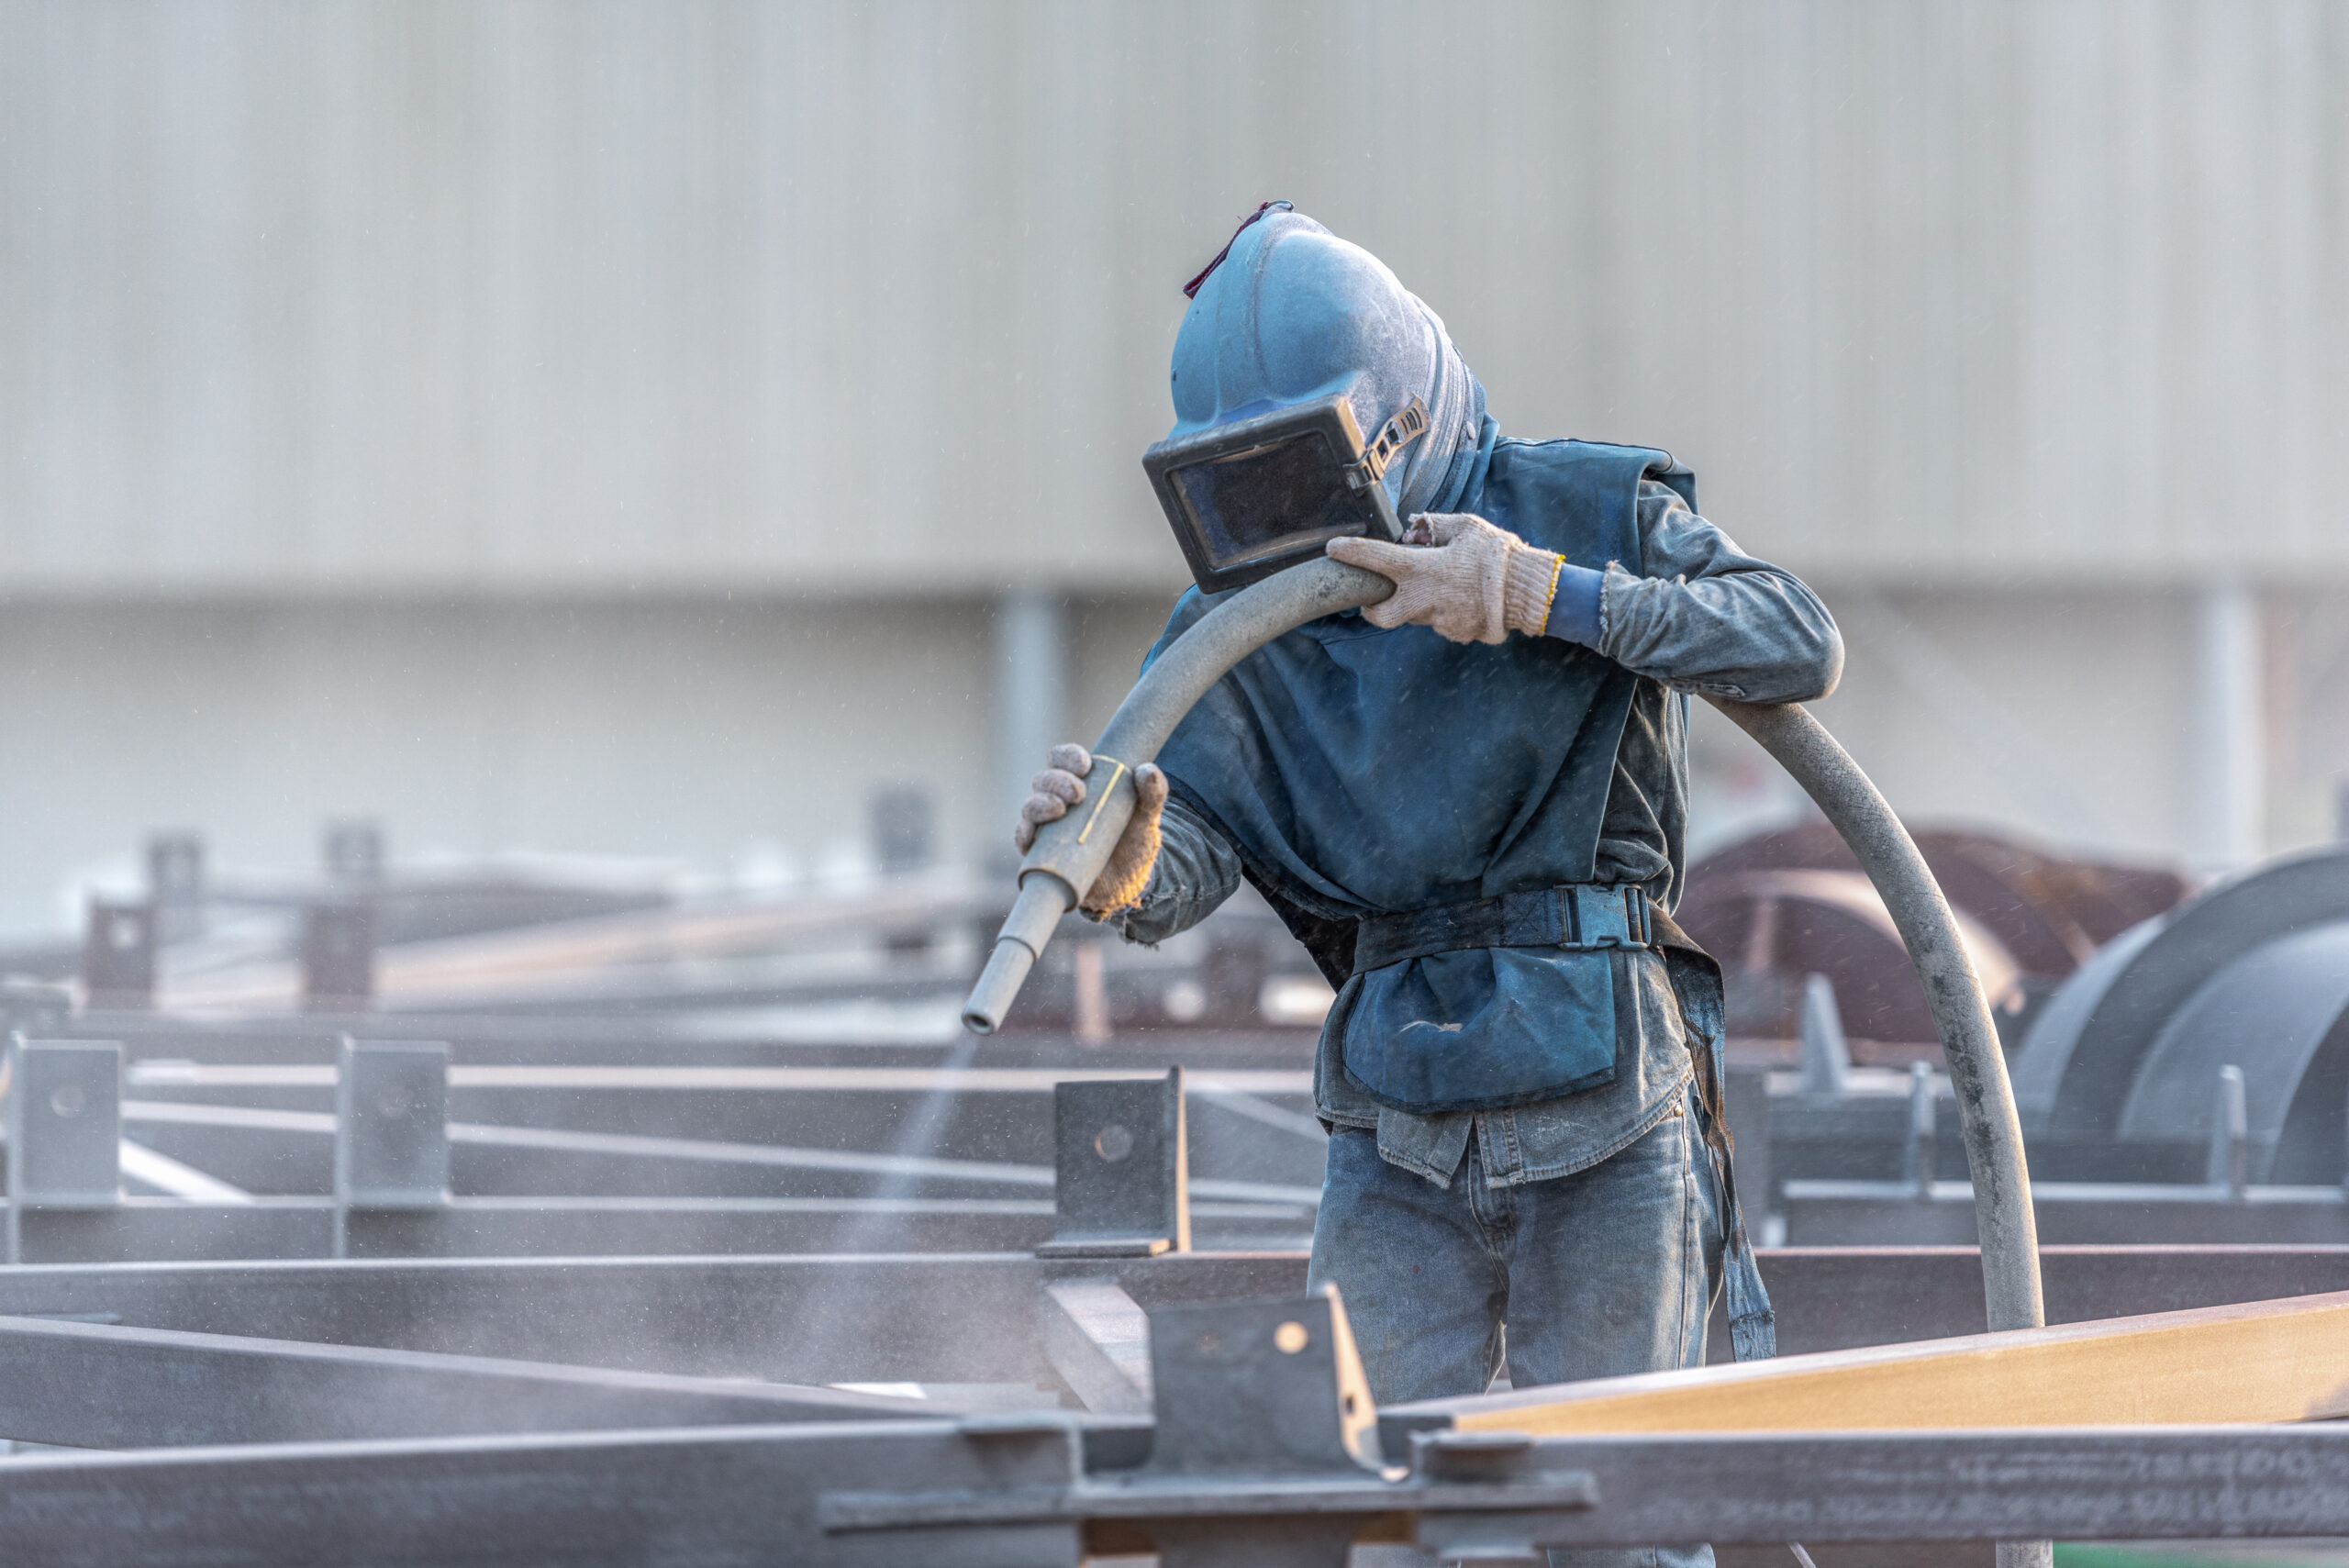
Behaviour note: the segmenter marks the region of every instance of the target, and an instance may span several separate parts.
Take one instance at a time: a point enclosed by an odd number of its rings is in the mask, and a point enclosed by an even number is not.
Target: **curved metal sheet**
[[[2138,951],[2093,1006],[2069,1046],[2043,1127],[2056,1133],[2094,1133],[2117,1128],[2132,1083],[2157,1034],[2201,984],[2233,960],[2281,938],[2349,917],[2349,847],[2331,847],[2265,866],[2207,891],[2176,911],[2158,933]]]
[[[1863,873],[1781,867],[1714,877],[1685,899],[1675,916],[1683,928],[1730,969],[1733,986],[1757,970],[1784,974],[1789,1001],[1776,1027],[1790,1029],[1803,974],[1824,973],[1834,986],[1845,1028],[1858,1040],[1922,1043],[1937,1040],[1935,1026],[1916,972],[1882,897]],[[1963,912],[1954,912],[1959,934],[1986,995],[1995,1002],[2012,992],[2021,973],[2011,954],[1986,925]]]
[[[2020,1115],[2027,1130],[2037,1131],[2046,1124],[2079,1030],[2121,973],[2143,948],[2156,937],[2170,917],[2165,914],[2144,921],[2116,937],[2063,983],[2043,1007],[2010,1063]]]
[[[2243,1073],[2253,1180],[2266,1180],[2279,1137],[2308,1068],[2349,1005],[2349,919],[2282,938],[2235,959],[2209,978],[2162,1026],[2132,1084],[2118,1127],[2121,1138],[2184,1140],[2209,1136],[2220,1068],[2233,1064]]]
[[[1913,840],[1953,907],[1976,920],[2004,947],[2022,972],[2053,978],[2069,975],[2106,940],[2178,903],[2188,892],[2180,878],[2165,869],[2058,859],[2002,836],[1958,829],[1917,829]],[[1716,850],[1689,868],[1689,893],[1701,892],[1718,879],[1783,870],[1853,871],[1858,862],[1830,825],[1815,821],[1766,831]]]

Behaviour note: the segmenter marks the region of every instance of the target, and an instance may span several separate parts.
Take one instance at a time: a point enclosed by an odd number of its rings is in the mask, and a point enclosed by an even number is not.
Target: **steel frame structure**
[[[1270,1144],[1309,1141],[1297,1073],[1252,1064],[1157,1084],[1111,1053],[1086,1063],[1117,1080],[1052,1092],[1066,1069],[813,1062],[544,1064],[528,1030],[513,1034],[518,1062],[461,1061],[445,1079],[459,1118],[392,1119],[394,1183],[370,1186],[341,1130],[383,1111],[312,1029],[285,1057],[244,1038],[142,1032],[119,1132],[181,1170],[182,1195],[41,1207],[38,1190],[11,1197],[24,1263],[0,1271],[0,1435],[61,1448],[0,1462],[0,1551],[7,1560],[118,1564],[568,1562],[1049,1563],[1154,1548],[1167,1563],[1338,1563],[1356,1546],[1497,1561],[1548,1545],[1700,1539],[1751,1543],[2349,1533],[2349,1448],[2329,1429],[2244,1427],[1527,1436],[1488,1429],[1508,1396],[1381,1415],[1348,1382],[1335,1305],[1307,1298],[1301,1251],[1184,1251],[1184,1221],[1296,1236],[1312,1211],[1299,1181],[1191,1181],[1181,1159],[1204,1107]],[[1774,1250],[1764,1256],[1789,1354],[1982,1333],[1986,1311],[1979,1255],[1954,1248]],[[2043,1264],[2050,1318],[2077,1321],[2349,1289],[2349,1247],[2047,1249]],[[940,1151],[765,1143],[709,1109],[754,1090],[805,1122],[946,1127]],[[508,1191],[448,1193],[433,1162],[493,1158]],[[1926,1203],[1970,1223],[1970,1192],[1861,1194],[1885,1213]],[[423,1058],[410,1046],[386,1059],[399,1106],[440,1102],[392,1070]],[[1202,1340],[1255,1348],[1235,1360],[1166,1355]],[[797,1196],[729,1186],[744,1175],[825,1188]],[[221,1175],[294,1180],[306,1191],[250,1192]],[[1112,1121],[1141,1134],[1116,1159],[1100,1135]],[[93,1136],[74,1116],[24,1140]],[[1308,1323],[1305,1355],[1277,1343],[1280,1328]]]
[[[0,1274],[0,1428],[34,1440],[105,1446],[112,1452],[29,1454],[0,1465],[0,1550],[11,1561],[75,1563],[774,1562],[1040,1564],[1154,1545],[1169,1564],[1342,1562],[1349,1541],[1384,1541],[1487,1559],[1553,1544],[2195,1537],[2349,1533],[2349,1431],[2318,1426],[1522,1436],[1488,1429],[1527,1400],[1526,1393],[1384,1412],[1379,1472],[1346,1446],[1370,1426],[1366,1406],[1347,1413],[1342,1357],[1293,1253],[1047,1261],[1025,1253],[966,1256],[331,1262],[18,1267]],[[1777,1251],[1765,1260],[1796,1348],[1820,1351],[1980,1325],[1979,1258],[1966,1250]],[[2054,1316],[2202,1304],[2349,1284],[2349,1249],[2050,1249],[2044,1263]],[[889,1396],[820,1386],[849,1367],[934,1396]],[[1223,1364],[1167,1355],[1167,1340],[1236,1346]],[[1279,1343],[1278,1325],[1311,1324],[1304,1355]],[[1026,1383],[1030,1408],[1001,1408],[1006,1386]]]

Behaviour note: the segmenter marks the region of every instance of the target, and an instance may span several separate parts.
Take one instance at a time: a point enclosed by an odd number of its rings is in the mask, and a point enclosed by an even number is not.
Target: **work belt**
[[[1357,975],[1408,960],[1442,952],[1497,947],[1544,947],[1574,951],[1648,948],[1655,944],[1655,921],[1647,892],[1636,885],[1580,884],[1441,906],[1403,913],[1365,917],[1358,920],[1352,972]]]

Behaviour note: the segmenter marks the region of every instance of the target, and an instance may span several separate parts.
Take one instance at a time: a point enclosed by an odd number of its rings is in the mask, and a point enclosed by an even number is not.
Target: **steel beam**
[[[2280,1537],[2349,1534],[2349,1432],[2322,1427],[1557,1439],[1466,1457],[1453,1452],[1400,1485],[1364,1473],[1271,1485],[1209,1476],[1145,1485],[1117,1471],[1083,1474],[1068,1428],[1003,1421],[936,1422],[303,1445],[24,1458],[0,1470],[0,1557],[70,1568],[308,1567],[313,1564],[577,1563],[939,1565],[1008,1568],[1075,1563],[1081,1521],[1252,1518],[1257,1534],[1277,1538],[1281,1520],[1354,1516],[1363,1539],[1411,1539],[1448,1553],[1514,1545],[1635,1545],[1668,1539],[1731,1542]]]
[[[0,1314],[92,1314],[145,1326],[698,1373],[751,1375],[796,1381],[1043,1382],[1053,1374],[1029,1326],[1043,1283],[1108,1277],[1144,1309],[1174,1302],[1301,1296],[1308,1261],[1302,1252],[1197,1253],[1132,1262],[1046,1264],[1023,1254],[960,1252],[915,1255],[654,1256],[41,1264],[0,1273]],[[1978,1257],[1968,1248],[1767,1250],[1761,1263],[1778,1309],[1781,1345],[1788,1354],[1983,1332]],[[2048,1248],[2043,1256],[2051,1320],[2072,1322],[2349,1289],[2349,1248]],[[858,1337],[827,1353],[806,1329],[837,1315],[858,1325]],[[972,1333],[979,1322],[1001,1326],[996,1334]]]
[[[1052,1231],[1050,1203],[953,1199],[726,1198],[462,1198],[438,1211],[352,1211],[348,1225],[349,1256],[486,1258],[740,1251],[757,1253],[1031,1248]],[[336,1210],[326,1197],[262,1197],[242,1204],[133,1198],[108,1211],[31,1211],[21,1216],[22,1258],[35,1264],[333,1257]],[[1274,1229],[1284,1236],[1298,1229],[1288,1221]]]
[[[2041,1239],[2046,1244],[2210,1243],[2298,1245],[2349,1243],[2349,1199],[2340,1186],[2250,1186],[2238,1197],[2224,1184],[2048,1182],[2036,1184],[2033,1194]],[[1789,1181],[1783,1186],[1787,1240],[1804,1246],[1972,1245],[1975,1236],[1970,1184],[1936,1181],[1927,1197],[1902,1183]]]
[[[796,1195],[863,1191],[874,1183],[917,1184],[926,1192],[1009,1195],[1054,1190],[1054,1168],[996,1159],[971,1160],[837,1147],[843,1131],[810,1111],[798,1131],[826,1146],[778,1143],[774,1122],[752,1129],[768,1141],[745,1141],[601,1129],[459,1121],[447,1126],[465,1190],[657,1195],[675,1193],[758,1195],[785,1190]],[[139,1126],[141,1138],[186,1162],[261,1191],[317,1192],[335,1119],[329,1112],[140,1098],[125,1103],[125,1118]],[[1194,1180],[1187,1190],[1203,1200],[1279,1205],[1304,1218],[1319,1204],[1319,1186],[1298,1180],[1264,1181],[1224,1179]],[[662,1120],[624,1101],[620,1118],[640,1128]],[[1308,1173],[1292,1163],[1285,1173],[1294,1177]],[[1308,1172],[1318,1184],[1318,1150]],[[866,1130],[886,1142],[886,1129]],[[1114,1084],[1074,1087],[1120,1089]]]
[[[893,1252],[1031,1250],[1052,1231],[1050,1203],[1018,1199],[782,1197],[463,1197],[437,1211],[352,1211],[348,1218],[349,1257],[484,1258],[656,1254]],[[21,1217],[21,1257],[26,1262],[57,1264],[334,1257],[335,1208],[325,1197],[262,1197],[233,1202],[135,1197],[108,1211],[28,1211]],[[1309,1233],[1309,1220],[1277,1206],[1202,1203],[1193,1207],[1219,1246],[1290,1245]]]
[[[734,1568],[784,1562],[828,1568],[1075,1568],[1080,1527],[1069,1519],[846,1536],[825,1533],[814,1522],[818,1495],[890,1475],[920,1476],[940,1486],[988,1489],[1065,1485],[1076,1469],[1076,1440],[1066,1427],[965,1434],[950,1423],[925,1421],[522,1438],[484,1438],[26,1457],[0,1467],[0,1560],[67,1568],[311,1568],[327,1562],[356,1568],[443,1568],[462,1564]]]
[[[1586,1475],[1597,1499],[1589,1507],[1539,1515],[1422,1518],[1415,1534],[1421,1543],[1450,1554],[1516,1540],[1566,1547],[1693,1540],[1722,1542],[2214,1539],[2349,1535],[2349,1429],[2311,1427],[2186,1427],[1943,1432],[1651,1436],[1557,1439],[1529,1445],[1512,1462],[1538,1473]]]
[[[1761,1267],[1777,1313],[1779,1350],[1787,1354],[1983,1333],[1987,1327],[1980,1297],[1979,1254],[1969,1246],[1940,1247],[1792,1247],[1762,1251]],[[2048,1321],[2066,1324],[2349,1289],[2349,1246],[2043,1246],[2042,1262]],[[1726,1328],[1717,1321],[1708,1345],[1715,1360],[1729,1360]]]
[[[0,1317],[0,1436],[93,1449],[826,1420],[867,1420],[935,1414],[924,1402],[733,1379],[698,1378],[525,1362],[55,1320]]]
[[[27,1267],[0,1273],[0,1311],[21,1315],[71,1315],[150,1327],[698,1374],[754,1376],[797,1383],[892,1382],[1055,1385],[1033,1326],[1043,1283],[1100,1274],[1104,1266],[1045,1264],[1024,1253],[856,1256],[297,1261]],[[1194,1254],[1112,1266],[1121,1288],[1143,1306],[1302,1294],[1306,1259],[1300,1254]]]

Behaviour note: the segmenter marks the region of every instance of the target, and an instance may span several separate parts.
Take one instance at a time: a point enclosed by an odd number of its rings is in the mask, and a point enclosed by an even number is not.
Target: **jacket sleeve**
[[[1154,945],[1197,924],[1232,895],[1241,879],[1241,859],[1226,840],[1178,797],[1169,797],[1161,818],[1161,850],[1140,902],[1108,920],[1126,940]]]
[[[1604,572],[1596,646],[1606,657],[1678,691],[1708,693],[1755,704],[1817,700],[1832,691],[1841,674],[1843,644],[1833,619],[1817,595],[1793,573],[1740,551],[1728,538],[1659,482],[1642,481],[1639,506],[1643,559],[1638,575],[1613,562]]]

